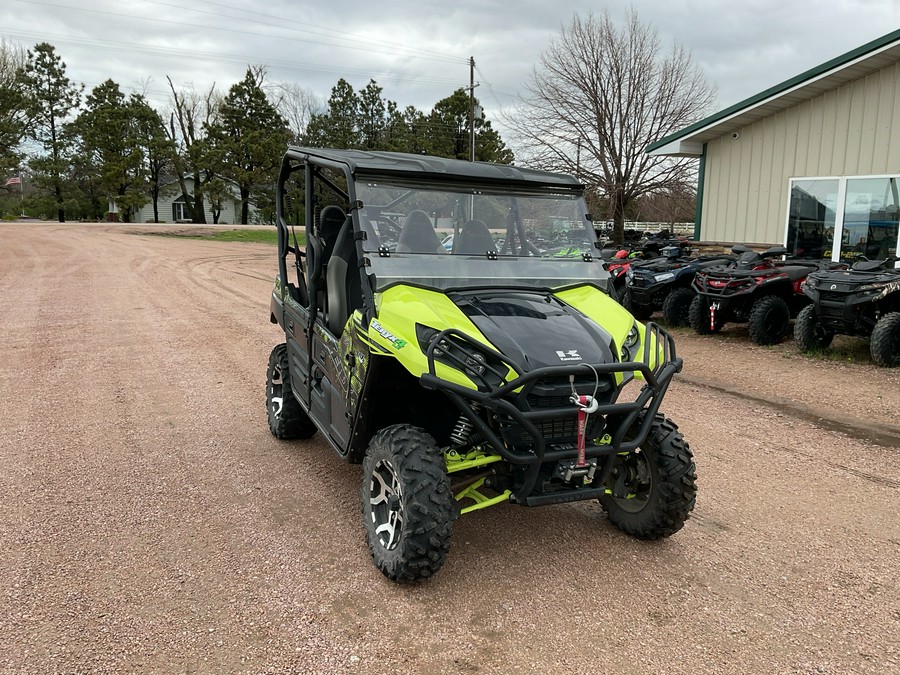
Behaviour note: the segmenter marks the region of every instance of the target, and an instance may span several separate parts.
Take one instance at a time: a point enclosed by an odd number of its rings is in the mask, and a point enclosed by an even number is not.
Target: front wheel
[[[826,349],[831,343],[835,335],[834,331],[827,329],[819,320],[815,312],[815,305],[811,304],[801,310],[796,319],[794,329],[794,337],[798,347],[801,352]]]
[[[870,348],[873,361],[880,367],[895,367],[900,366],[900,312],[893,312],[885,315],[877,322],[871,335]]]
[[[696,294],[691,288],[685,287],[679,287],[671,290],[664,301],[662,309],[663,316],[667,323],[672,326],[685,326],[690,324],[690,308]]]
[[[790,309],[787,303],[780,296],[768,295],[760,298],[753,303],[750,313],[748,329],[751,340],[760,345],[773,345],[782,342],[789,333],[790,325]]]
[[[276,346],[270,354],[267,371],[266,400],[269,428],[273,435],[280,439],[307,439],[313,436],[317,430],[315,425],[297,401],[291,388],[291,379],[286,344],[282,343]]]
[[[361,490],[363,525],[374,563],[383,574],[395,582],[414,582],[430,577],[442,567],[449,550],[453,522],[458,515],[457,504],[453,497],[443,455],[432,437],[421,429],[400,423],[382,430],[372,438],[363,463],[363,480]]]
[[[641,539],[656,539],[670,536],[682,528],[694,507],[696,496],[696,471],[690,448],[675,424],[661,415],[656,415],[646,440],[637,451],[615,456],[613,467],[606,485],[607,494],[598,499],[611,522],[624,532]]]

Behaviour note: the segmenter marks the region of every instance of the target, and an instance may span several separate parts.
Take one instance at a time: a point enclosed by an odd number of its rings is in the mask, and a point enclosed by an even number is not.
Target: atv
[[[662,249],[661,257],[632,265],[626,273],[626,286],[622,304],[639,320],[649,319],[654,312],[661,310],[667,323],[673,326],[687,325],[689,321],[689,307],[696,294],[691,286],[694,277],[698,270],[724,265],[736,260],[732,254],[712,254],[691,258],[681,247],[670,246]]]
[[[411,582],[433,576],[445,562],[456,517],[501,504],[536,506],[596,499],[616,527],[643,540],[667,537],[682,528],[695,504],[695,467],[690,448],[675,424],[659,412],[671,380],[682,368],[672,337],[656,324],[641,324],[609,296],[609,276],[603,269],[580,185],[571,177],[515,167],[408,154],[290,147],[283,159],[277,185],[278,268],[269,313],[285,338],[268,357],[266,396],[269,429],[279,439],[308,439],[318,433],[347,462],[362,462],[361,509],[365,538],[376,567],[392,581]],[[554,240],[561,226],[571,231],[567,241],[591,243],[586,250],[545,251],[534,242]],[[453,233],[450,252],[440,242]]]
[[[870,338],[870,349],[873,361],[881,367],[895,367],[900,365],[900,270],[894,268],[896,256],[885,260],[856,259],[849,270],[817,271],[809,275],[802,288],[812,303],[800,312],[795,323],[794,334],[799,349],[804,352],[828,348],[836,334],[842,334]]]
[[[643,265],[646,261],[658,259],[662,254],[663,249],[670,250],[689,251],[689,245],[686,240],[667,240],[668,245],[660,248],[660,240],[652,236],[643,238],[639,242],[623,247],[611,247],[607,244],[601,248],[601,256],[604,260],[605,268],[609,272],[614,290],[614,297],[622,303],[625,298],[628,272],[633,265]]]
[[[801,284],[812,271],[841,265],[821,260],[774,260],[788,253],[784,246],[773,247],[759,253],[743,245],[735,245],[731,251],[739,256],[735,262],[698,271],[693,281],[693,287],[697,294],[689,308],[689,322],[696,333],[703,335],[718,332],[728,321],[748,323],[750,337],[756,344],[767,345],[780,343],[788,335],[791,318],[796,317],[800,310],[810,302],[801,289]]]

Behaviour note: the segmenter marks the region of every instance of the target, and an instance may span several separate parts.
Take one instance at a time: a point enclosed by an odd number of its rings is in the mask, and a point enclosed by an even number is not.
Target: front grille
[[[532,420],[547,444],[566,442],[574,443],[577,437],[578,409],[570,400],[572,386],[566,378],[545,379],[537,380],[520,401],[519,408],[530,411],[566,409],[565,416]],[[596,386],[596,397],[601,404],[609,403],[613,385],[610,375],[600,377],[599,386],[592,376],[586,378],[580,377],[576,379],[575,390],[580,395],[593,395]],[[510,418],[500,420],[506,440],[513,445],[530,445],[534,440],[531,435],[513,424]],[[588,421],[586,437],[591,438],[598,437],[602,432],[604,421],[601,415],[590,415]]]
[[[846,293],[835,292],[831,291],[820,291],[819,294],[820,301],[823,302],[841,303],[845,302],[847,296]]]

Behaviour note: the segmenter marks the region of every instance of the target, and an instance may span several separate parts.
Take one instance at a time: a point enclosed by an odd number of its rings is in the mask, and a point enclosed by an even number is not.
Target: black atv
[[[610,246],[608,241],[601,250],[601,256],[605,262],[605,266],[610,275],[615,293],[615,297],[622,303],[626,296],[627,274],[632,265],[643,265],[648,261],[660,259],[664,250],[670,251],[669,255],[674,255],[671,251],[680,251],[679,255],[684,255],[690,252],[689,242],[685,238],[669,239],[658,238],[669,231],[663,231],[657,235],[646,236],[637,242],[620,247]],[[637,317],[643,320],[649,317]]]
[[[733,254],[711,254],[692,258],[682,247],[670,246],[662,249],[661,257],[632,264],[626,272],[626,285],[623,304],[637,319],[646,320],[656,311],[662,310],[663,316],[669,325],[677,326],[688,325],[690,305],[696,295],[691,285],[697,270],[724,265],[735,260]]]
[[[516,167],[397,153],[291,148],[284,157],[277,185],[278,273],[271,299],[271,321],[278,324],[284,341],[273,349],[268,363],[266,397],[269,428],[278,439],[307,439],[318,433],[346,461],[362,463],[361,505],[363,530],[375,565],[390,579],[403,582],[424,579],[441,569],[449,549],[454,519],[500,503],[533,506],[597,500],[617,527],[639,539],[666,537],[680,530],[695,505],[695,469],[691,451],[675,424],[659,413],[668,385],[683,366],[670,335],[653,323],[641,324],[609,296],[610,278],[602,266],[580,184],[571,177]],[[577,244],[557,251],[537,244],[564,240]],[[293,231],[297,225],[307,237],[304,251]]]
[[[897,257],[885,260],[856,260],[849,270],[818,271],[810,274],[803,286],[804,292],[813,302],[800,312],[795,323],[794,334],[799,349],[804,352],[825,349],[830,345],[836,333],[869,338],[872,360],[881,367],[895,367],[900,365],[900,269],[893,268]]]
[[[811,301],[801,290],[801,285],[809,274],[819,269],[833,267],[835,263],[818,260],[775,260],[787,254],[785,246],[773,247],[759,253],[743,245],[735,245],[731,251],[739,256],[735,262],[697,271],[692,286],[697,294],[689,307],[689,322],[696,333],[705,335],[717,332],[728,322],[748,323],[750,337],[756,344],[769,345],[783,341],[789,332],[791,319]]]

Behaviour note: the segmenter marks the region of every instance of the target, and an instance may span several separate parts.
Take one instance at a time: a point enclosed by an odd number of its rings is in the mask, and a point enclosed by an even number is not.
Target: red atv
[[[690,324],[698,334],[705,335],[717,332],[728,322],[748,323],[750,337],[756,344],[767,345],[780,343],[788,335],[791,318],[796,316],[810,301],[800,287],[809,274],[820,269],[835,269],[847,266],[823,260],[777,260],[788,252],[784,246],[773,247],[759,253],[743,245],[736,245],[731,250],[739,256],[735,262],[698,271],[692,284],[697,294],[691,304],[689,312]]]

